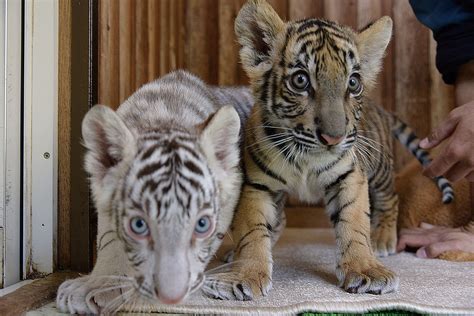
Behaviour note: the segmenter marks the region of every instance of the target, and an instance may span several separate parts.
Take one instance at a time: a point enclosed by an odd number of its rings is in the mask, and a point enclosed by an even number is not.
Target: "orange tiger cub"
[[[336,274],[339,286],[348,292],[382,294],[397,291],[399,282],[398,276],[382,264],[376,257],[395,253],[397,240],[398,196],[393,191],[393,162],[390,156],[392,135],[398,140],[424,165],[430,162],[429,154],[418,146],[419,140],[408,126],[369,99],[369,93],[379,71],[386,48],[392,36],[392,19],[384,16],[360,32],[333,22],[317,19],[284,22],[266,0],[249,0],[241,9],[235,21],[235,29],[240,48],[240,60],[250,80],[255,102],[244,130],[243,159],[244,185],[231,227],[236,265],[230,271],[206,280],[209,285],[205,293],[216,298],[236,300],[249,300],[269,293],[272,286],[273,259],[272,248],[284,227],[283,206],[286,193],[298,196],[301,201],[312,203],[324,199],[327,214],[335,227],[336,243]],[[454,197],[450,184],[442,177],[435,180],[443,194],[443,201],[449,203]]]
[[[399,195],[399,206],[398,229],[419,227],[421,222],[425,222],[430,224],[439,226],[458,227],[468,224],[471,218],[469,194],[469,183],[464,180],[452,184],[457,197],[451,204],[443,204],[441,201],[441,193],[432,180],[422,175],[422,168],[416,160],[413,160],[396,175],[396,190]],[[455,261],[474,261],[474,254],[457,251],[450,251],[444,253],[439,256],[440,259]]]

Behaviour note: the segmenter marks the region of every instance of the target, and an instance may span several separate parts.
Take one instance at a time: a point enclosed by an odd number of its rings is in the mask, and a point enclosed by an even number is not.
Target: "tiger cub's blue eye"
[[[199,218],[196,223],[194,231],[197,236],[202,238],[208,235],[212,232],[212,227],[213,225],[210,217],[206,215]]]
[[[146,222],[143,218],[136,216],[138,217],[133,217],[130,222],[130,228],[133,233],[137,235],[142,236],[148,235],[148,226]]]
[[[307,74],[305,72],[301,71],[296,71],[291,77],[290,83],[293,88],[298,91],[302,91],[306,90],[309,84],[309,78]]]

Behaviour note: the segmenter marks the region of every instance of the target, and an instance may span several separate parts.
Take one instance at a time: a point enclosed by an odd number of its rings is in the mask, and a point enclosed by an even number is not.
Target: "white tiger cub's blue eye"
[[[142,236],[148,235],[148,226],[145,220],[142,218],[138,216],[137,217],[133,217],[130,221],[130,228],[133,233],[137,235]]]
[[[212,222],[211,218],[206,215],[201,217],[197,220],[195,227],[195,234],[201,238],[206,236],[212,231],[211,229],[213,225]]]

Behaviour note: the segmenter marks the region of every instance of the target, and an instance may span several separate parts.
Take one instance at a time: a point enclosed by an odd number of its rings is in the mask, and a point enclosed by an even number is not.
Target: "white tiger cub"
[[[98,214],[98,259],[90,275],[67,281],[60,286],[57,296],[57,307],[62,311],[73,313],[112,313],[138,298],[173,304],[182,301],[187,295],[200,287],[204,280],[204,269],[220,244],[229,225],[239,196],[242,179],[239,166],[239,144],[240,120],[245,120],[253,102],[250,92],[244,88],[226,88],[208,87],[198,78],[184,71],[176,71],[142,87],[120,106],[116,112],[105,106],[97,105],[88,112],[82,123],[83,140],[87,149],[85,167],[91,178],[92,191]]]

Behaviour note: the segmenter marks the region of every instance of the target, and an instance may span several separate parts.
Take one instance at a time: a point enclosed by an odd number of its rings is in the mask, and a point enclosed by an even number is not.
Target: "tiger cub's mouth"
[[[354,129],[350,132],[348,134],[340,145],[343,150],[346,150],[351,148],[357,140],[358,132],[356,127],[354,127]]]
[[[293,140],[297,147],[302,150],[308,152],[337,152],[344,151],[349,149],[353,146],[357,139],[358,133],[356,128],[348,133],[343,138],[341,142],[337,144],[333,145],[326,144],[318,140],[316,133],[314,134],[298,130],[293,130],[292,132]]]

